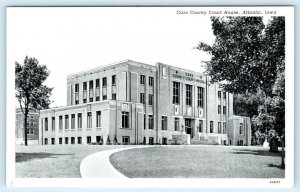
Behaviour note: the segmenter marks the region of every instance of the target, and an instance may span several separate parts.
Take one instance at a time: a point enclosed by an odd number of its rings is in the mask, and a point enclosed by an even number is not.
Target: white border
[[[294,7],[290,6],[282,7],[266,7],[258,6],[260,7],[245,7],[243,9],[252,10],[276,10],[277,12],[276,16],[286,16],[286,80],[286,114],[286,158],[285,179],[201,179],[128,179],[70,179],[61,178],[47,179],[15,178],[15,136],[14,123],[10,123],[15,121],[15,111],[14,107],[15,102],[14,95],[15,91],[14,89],[15,85],[14,70],[15,61],[11,60],[10,59],[8,51],[7,52],[6,78],[7,76],[6,89],[6,146],[6,180],[7,186],[20,187],[112,187],[116,188],[125,187],[135,187],[142,188],[146,187],[155,188],[167,188],[171,187],[178,188],[196,188],[194,187],[208,188],[289,188],[293,187],[294,183]],[[200,8],[202,10],[207,10],[211,9],[216,10],[239,10],[244,7],[181,7],[180,8],[172,7],[163,7],[167,10],[186,9],[188,10]],[[271,184],[270,181],[280,181],[280,184]],[[146,9],[160,9],[147,7]],[[9,44],[7,43],[7,50],[9,50]],[[242,14],[238,16],[246,16]],[[10,23],[6,23],[7,27]],[[7,32],[7,38],[9,35]],[[219,15],[223,16],[227,15]],[[250,16],[254,15],[246,15]]]

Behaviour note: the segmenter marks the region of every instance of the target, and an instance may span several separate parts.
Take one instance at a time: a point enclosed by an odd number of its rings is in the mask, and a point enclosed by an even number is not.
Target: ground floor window
[[[218,122],[218,132],[220,135],[221,131],[221,122]]]
[[[96,136],[96,142],[99,143],[101,142],[101,136]]]
[[[59,144],[62,144],[62,138],[59,138]]]
[[[203,120],[199,120],[199,130],[197,131],[202,132],[203,132]]]
[[[148,119],[149,129],[154,129],[154,120],[153,115],[149,115],[148,117],[150,117]]]
[[[71,144],[75,144],[75,137],[71,137]]]
[[[67,141],[69,141],[68,137],[65,137],[65,144],[66,144],[70,143]]]
[[[154,137],[149,137],[149,144],[152,145],[154,144]]]
[[[122,128],[129,128],[129,112],[124,112],[123,110],[122,115]]]
[[[226,122],[223,122],[223,134],[226,134]]]
[[[46,137],[44,140],[44,144],[47,145],[48,145],[48,139]]]
[[[80,137],[77,138],[77,143],[80,144],[82,144],[82,138]]]
[[[87,136],[87,144],[90,144],[91,142],[91,136]]]
[[[167,145],[167,138],[162,138],[162,143],[163,145]]]
[[[167,116],[162,116],[162,130],[167,130]]]
[[[229,145],[232,145],[232,140],[230,140],[229,143]]]
[[[175,117],[174,122],[174,131],[179,131],[179,118]]]
[[[145,146],[146,142],[146,137],[143,137],[143,143]]]
[[[122,142],[125,146],[126,145],[130,144],[130,137],[128,136],[123,136],[122,138]]]
[[[210,133],[213,133],[213,127],[214,129],[213,121],[210,121]]]
[[[51,138],[51,144],[54,145],[55,143],[55,138]]]

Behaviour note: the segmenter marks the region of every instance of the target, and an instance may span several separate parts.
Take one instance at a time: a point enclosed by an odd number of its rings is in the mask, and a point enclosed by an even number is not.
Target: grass
[[[280,153],[270,153],[267,149],[256,147],[240,147],[218,146],[163,146],[159,147],[136,149],[121,151],[110,156],[110,160],[115,168],[125,175],[131,178],[284,178],[285,170],[281,168],[280,169],[281,159]]]
[[[64,145],[60,146],[54,145],[50,145],[46,146],[16,146],[16,177],[19,178],[77,178],[81,177],[80,172],[80,163],[82,159],[89,155],[97,152],[127,146],[121,146],[109,145],[105,146],[99,145]]]

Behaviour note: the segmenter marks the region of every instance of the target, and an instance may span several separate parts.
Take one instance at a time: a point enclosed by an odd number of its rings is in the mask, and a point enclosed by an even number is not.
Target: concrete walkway
[[[86,157],[81,161],[80,168],[81,177],[84,178],[128,178],[115,169],[110,162],[109,157],[114,153],[121,151],[138,148],[143,148],[148,146],[133,146],[135,147],[122,148],[103,151],[96,153],[90,155]]]

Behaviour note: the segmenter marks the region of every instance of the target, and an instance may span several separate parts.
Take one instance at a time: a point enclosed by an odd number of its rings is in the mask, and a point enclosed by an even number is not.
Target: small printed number
[[[271,184],[279,184],[281,182],[279,181],[270,181]]]

